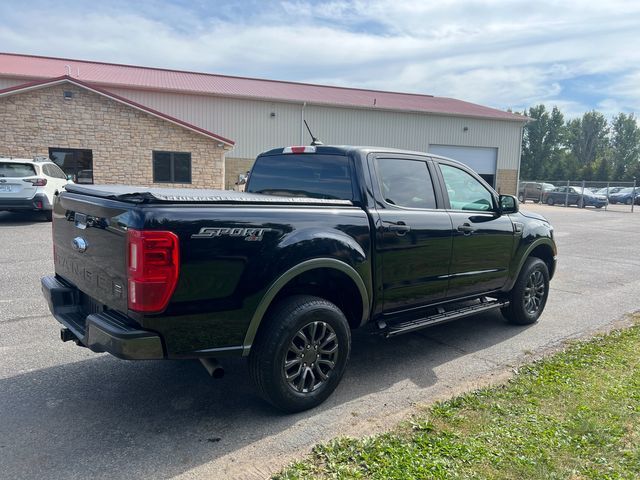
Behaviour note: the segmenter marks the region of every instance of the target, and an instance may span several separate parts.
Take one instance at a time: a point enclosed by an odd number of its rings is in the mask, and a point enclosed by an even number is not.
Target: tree
[[[610,179],[611,171],[610,164],[606,155],[598,160],[596,166],[595,171],[593,177],[594,180],[603,181],[607,181]]]
[[[619,113],[612,121],[612,129],[611,144],[613,168],[613,180],[632,180],[634,173],[640,169],[640,131],[634,114]]]
[[[567,123],[567,129],[566,144],[584,174],[592,174],[594,169],[596,160],[603,158],[607,152],[609,144],[609,128],[606,119],[602,113],[595,111],[586,112],[581,118],[573,119]]]
[[[550,114],[544,105],[540,104],[524,112],[532,120],[525,125],[523,134],[521,174],[523,178],[536,179],[544,179],[552,173],[560,160],[560,153],[562,146],[562,139],[564,120],[562,113],[554,106]]]

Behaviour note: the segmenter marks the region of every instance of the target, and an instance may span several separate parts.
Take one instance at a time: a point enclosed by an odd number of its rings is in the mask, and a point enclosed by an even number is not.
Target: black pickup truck
[[[349,357],[352,329],[365,328],[388,337],[498,308],[513,324],[535,323],[544,309],[557,259],[552,226],[540,215],[520,212],[516,197],[496,194],[475,172],[455,161],[422,153],[380,148],[313,146],[278,148],[258,156],[244,192],[185,189],[148,189],[139,187],[71,185],[55,200],[53,226],[55,275],[42,278],[43,293],[55,318],[62,324],[61,337],[97,352],[107,352],[124,359],[200,359],[214,377],[221,372],[217,357],[248,356],[250,375],[260,395],[283,411],[298,411],[317,406],[333,392],[343,375]]]

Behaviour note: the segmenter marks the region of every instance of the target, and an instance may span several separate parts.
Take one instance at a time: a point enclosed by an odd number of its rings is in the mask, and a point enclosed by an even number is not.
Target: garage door
[[[490,185],[495,186],[495,179],[497,160],[497,148],[459,146],[443,145],[430,145],[429,152],[435,154],[440,155],[457,160],[465,164],[474,170],[484,178]]]

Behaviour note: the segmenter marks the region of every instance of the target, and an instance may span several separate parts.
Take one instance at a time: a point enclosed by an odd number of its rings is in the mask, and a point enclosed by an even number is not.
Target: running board
[[[430,326],[455,320],[482,313],[496,309],[505,307],[509,305],[509,301],[505,300],[491,300],[483,299],[480,303],[448,311],[444,311],[440,306],[438,313],[418,319],[385,325],[382,333],[387,338],[415,331]]]

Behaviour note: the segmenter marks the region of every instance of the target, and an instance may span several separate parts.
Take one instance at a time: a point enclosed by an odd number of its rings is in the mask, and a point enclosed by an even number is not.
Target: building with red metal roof
[[[71,59],[0,53],[0,90],[66,76],[84,88],[91,88],[138,109],[146,109],[149,114],[219,140],[227,146],[236,145],[226,156],[226,187],[232,186],[239,174],[247,170],[259,152],[273,147],[308,142],[309,138],[303,127],[303,120],[307,120],[316,135],[328,144],[382,145],[444,154],[462,160],[478,170],[489,181],[506,192],[514,193],[518,173],[521,135],[525,117],[508,112],[452,98],[241,77]]]

